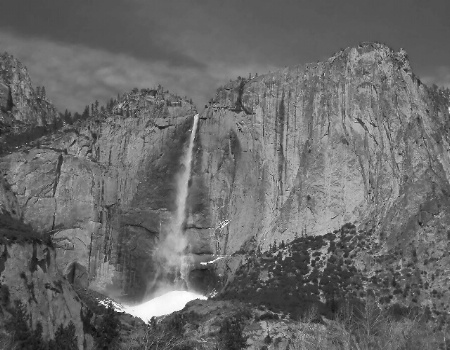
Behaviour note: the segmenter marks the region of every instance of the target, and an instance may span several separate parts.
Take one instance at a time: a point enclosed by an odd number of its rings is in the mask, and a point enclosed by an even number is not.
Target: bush
[[[271,312],[267,312],[263,314],[259,317],[260,322],[261,321],[268,320],[278,320],[279,318],[280,317],[276,314]]]
[[[234,316],[225,319],[222,324],[219,333],[219,342],[223,349],[232,350],[239,350],[243,349],[247,347],[246,343],[247,339],[243,334],[244,324],[243,318]]]
[[[127,347],[127,349],[140,350],[151,350],[155,349],[162,350],[191,350],[196,349],[195,345],[191,342],[184,339],[183,333],[184,329],[184,324],[186,320],[185,315],[174,314],[176,315],[168,320],[165,319],[158,323],[156,318],[152,318],[148,325],[146,327],[143,337],[139,336],[139,338],[135,339],[138,344]]]

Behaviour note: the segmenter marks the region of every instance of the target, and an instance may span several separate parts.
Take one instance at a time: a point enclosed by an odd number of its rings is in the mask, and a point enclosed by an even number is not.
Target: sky
[[[199,108],[209,100],[220,85],[238,77],[264,73],[288,66],[324,60],[342,48],[354,46],[363,41],[376,41],[384,43],[396,50],[403,48],[407,51],[414,71],[425,83],[450,87],[450,0],[444,0],[174,0],[11,0],[2,2],[0,14],[0,52],[8,51],[26,65],[34,85],[46,87],[47,95],[59,110],[83,111],[84,106],[98,100],[102,103],[135,87],[143,88],[161,85],[172,92],[192,98]]]

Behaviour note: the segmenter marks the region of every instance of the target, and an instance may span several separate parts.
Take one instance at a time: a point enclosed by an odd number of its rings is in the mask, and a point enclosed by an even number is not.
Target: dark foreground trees
[[[78,349],[75,325],[71,322],[66,326],[60,325],[55,334],[55,338],[49,341],[45,341],[42,336],[42,325],[38,323],[35,329],[31,329],[31,320],[26,308],[20,301],[16,300],[14,306],[11,310],[11,316],[5,323],[5,329],[9,335],[1,339],[0,349],[10,350],[14,349],[33,350],[76,350]]]

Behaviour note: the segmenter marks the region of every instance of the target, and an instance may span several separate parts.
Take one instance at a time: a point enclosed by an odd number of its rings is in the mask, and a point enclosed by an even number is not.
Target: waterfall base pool
[[[147,322],[153,317],[163,316],[182,309],[189,301],[197,299],[206,300],[205,296],[196,293],[185,291],[172,291],[140,304],[129,307],[125,307],[123,311],[141,319],[146,322]]]

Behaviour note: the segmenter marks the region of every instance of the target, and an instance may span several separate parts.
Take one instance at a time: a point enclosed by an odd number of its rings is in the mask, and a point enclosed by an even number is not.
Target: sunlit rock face
[[[416,258],[423,263],[427,256],[438,250],[435,266],[441,268],[448,259],[440,246],[447,243],[445,234],[450,226],[450,194],[449,117],[447,107],[433,105],[426,88],[412,73],[405,51],[395,52],[383,45],[368,43],[338,52],[326,61],[285,69],[248,80],[234,81],[219,89],[209,108],[201,116],[196,162],[192,181],[203,206],[201,210],[201,227],[215,228],[221,221],[230,220],[224,230],[215,230],[217,252],[228,255],[241,249],[248,252],[259,245],[265,250],[274,241],[291,240],[297,235],[319,235],[339,229],[346,221],[373,228],[374,237],[382,241],[386,249],[398,246],[417,251]],[[200,204],[193,200],[193,218]],[[199,247],[207,238],[206,232],[199,240]]]
[[[69,280],[79,286],[92,288],[112,296],[127,295],[137,297],[145,294],[148,280],[152,279],[157,268],[152,259],[156,243],[173,217],[175,210],[175,199],[176,191],[174,177],[180,166],[179,159],[190,134],[195,108],[189,103],[163,91],[127,93],[115,106],[112,113],[90,118],[73,126],[68,126],[59,132],[39,141],[39,146],[0,157],[0,167],[5,175],[5,179],[17,197],[24,222],[41,232],[52,232],[54,244],[57,250],[57,263]]]

